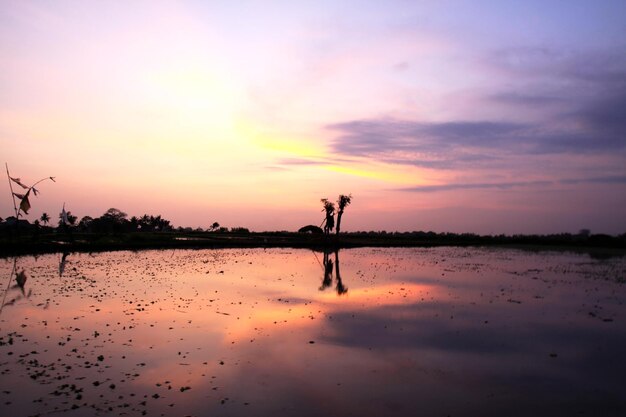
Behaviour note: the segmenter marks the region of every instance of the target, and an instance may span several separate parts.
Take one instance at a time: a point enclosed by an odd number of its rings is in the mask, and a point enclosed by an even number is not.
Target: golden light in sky
[[[98,216],[112,206],[134,215],[161,214],[176,225],[206,227],[213,222],[259,230],[291,230],[320,221],[319,199],[351,193],[355,198],[345,219],[344,230],[426,230],[490,233],[550,233],[590,228],[597,232],[620,233],[626,226],[624,212],[626,176],[623,111],[623,49],[619,6],[588,10],[585,18],[573,9],[541,8],[545,21],[523,8],[494,6],[486,14],[462,5],[462,13],[452,15],[436,3],[405,4],[392,8],[375,5],[296,5],[244,2],[238,6],[197,2],[138,2],[131,5],[91,2],[75,4],[3,1],[0,16],[0,145],[4,162],[25,179],[54,174],[60,181],[41,196],[32,216],[58,212],[64,201],[76,216]],[[10,214],[10,200],[3,198],[0,205],[4,218]],[[532,35],[527,30],[528,19],[535,21]]]

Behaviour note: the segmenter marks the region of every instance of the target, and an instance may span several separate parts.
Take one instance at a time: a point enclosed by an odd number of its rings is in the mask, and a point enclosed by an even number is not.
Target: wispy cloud
[[[425,193],[445,191],[485,189],[485,190],[494,189],[507,190],[516,188],[531,187],[547,187],[562,184],[566,185],[583,183],[604,184],[626,184],[626,176],[606,176],[602,177],[578,178],[563,179],[555,181],[542,180],[538,181],[518,181],[508,182],[478,183],[452,183],[436,185],[431,185],[408,187],[395,189],[399,191]]]
[[[619,83],[623,85],[626,81],[623,77],[626,64],[623,59],[623,46],[617,47],[590,50],[558,49],[547,47],[525,46],[521,47],[505,47],[493,51],[484,58],[487,64],[508,72],[514,76],[527,78],[562,79],[581,81],[603,84],[612,84]]]
[[[513,188],[533,186],[545,186],[553,184],[551,181],[522,181],[520,182],[509,182],[487,183],[453,183],[438,185],[431,185],[399,188],[398,191],[417,192],[433,192],[459,190],[484,189],[500,189],[504,190]]]
[[[544,106],[562,104],[567,101],[564,97],[560,97],[553,95],[547,95],[543,93],[513,92],[500,92],[488,96],[488,99],[500,103],[534,107],[537,106]]]
[[[283,166],[313,166],[326,165],[330,162],[316,158],[282,158],[276,161],[277,164]]]
[[[603,184],[626,184],[626,175],[618,175],[614,176],[607,176],[584,178],[580,178],[564,179],[559,182],[566,184],[590,183]]]

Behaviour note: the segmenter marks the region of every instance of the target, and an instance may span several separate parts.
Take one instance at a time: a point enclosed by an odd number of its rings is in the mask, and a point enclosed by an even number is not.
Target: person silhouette
[[[322,291],[331,286],[332,282],[333,268],[333,262],[330,256],[330,251],[326,250],[324,252],[323,264],[324,270],[324,275],[322,283],[320,290]]]

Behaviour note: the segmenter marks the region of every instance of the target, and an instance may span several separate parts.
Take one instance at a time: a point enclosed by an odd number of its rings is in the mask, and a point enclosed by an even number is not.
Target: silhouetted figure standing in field
[[[334,217],[335,211],[335,207],[334,203],[325,198],[324,197],[321,201],[324,207],[323,207],[322,211],[325,212],[325,218],[322,223],[324,226],[324,234],[329,235],[335,225]]]

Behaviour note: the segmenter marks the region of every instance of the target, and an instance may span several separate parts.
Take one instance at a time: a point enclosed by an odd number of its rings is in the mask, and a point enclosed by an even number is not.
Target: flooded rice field
[[[469,248],[365,249],[327,253],[286,249],[247,249],[125,252],[53,255],[0,260],[2,308],[0,312],[0,416],[60,415],[75,416],[118,415],[187,416],[384,416],[429,416],[626,415],[626,284],[626,258],[595,259],[583,254]]]

